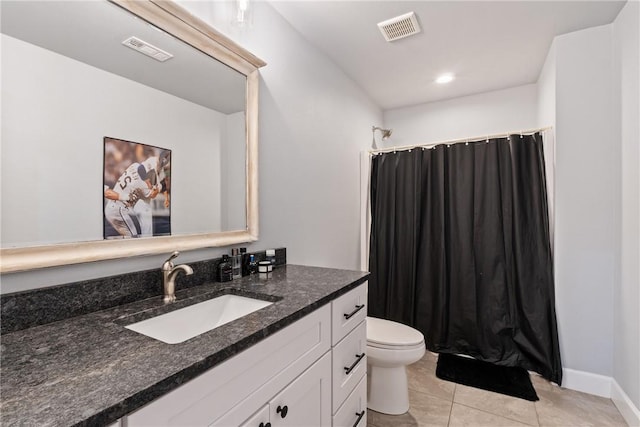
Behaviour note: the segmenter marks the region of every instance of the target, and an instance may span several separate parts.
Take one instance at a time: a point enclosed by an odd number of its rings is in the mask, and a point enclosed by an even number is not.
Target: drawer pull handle
[[[286,405],[282,407],[280,406],[278,406],[276,412],[280,414],[281,418],[285,418],[287,415],[288,411],[288,407]]]
[[[353,427],[355,427],[357,426],[364,415],[365,413],[365,411],[364,410],[359,413],[356,413],[356,414],[358,417],[354,424],[353,423]]]
[[[350,313],[346,314],[344,314],[345,319],[349,319],[353,316],[359,311],[366,306],[363,304],[361,305],[356,305],[355,308],[356,306],[355,310]]]
[[[266,423],[261,422],[259,425],[259,427],[271,427],[271,423],[269,422],[265,424]]]
[[[360,361],[364,358],[365,354],[366,353],[361,353],[363,354],[356,354],[356,361],[349,367],[344,367],[345,372],[347,375],[350,374]]]

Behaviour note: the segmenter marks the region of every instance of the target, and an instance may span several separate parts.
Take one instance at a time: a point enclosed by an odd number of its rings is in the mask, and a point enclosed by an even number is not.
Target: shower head
[[[373,125],[372,129],[373,137],[372,146],[373,150],[378,148],[375,140],[375,131],[378,130],[381,132],[382,138],[383,141],[387,139],[391,136],[392,132],[392,129],[384,129]]]
[[[375,134],[376,129],[380,131],[382,136],[382,140],[386,140],[387,139],[391,136],[392,132],[392,129],[384,129],[373,125],[372,130]]]

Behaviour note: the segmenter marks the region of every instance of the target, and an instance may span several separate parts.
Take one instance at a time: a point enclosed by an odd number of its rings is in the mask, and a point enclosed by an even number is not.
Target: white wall
[[[479,137],[513,131],[532,129],[538,127],[537,112],[537,88],[535,84],[531,84],[498,91],[390,110],[384,111],[384,126],[393,129],[392,136],[382,145],[387,146],[399,146],[443,141],[471,137]]]
[[[620,213],[620,200],[616,193],[618,162],[620,155],[614,111],[611,26],[601,26],[556,37],[556,247],[555,254],[557,311],[563,364],[566,368],[608,376],[612,376],[613,356],[612,338],[613,328],[613,298],[618,240],[616,226]]]
[[[560,152],[557,167],[558,175],[560,223],[556,240],[560,242],[556,258],[556,287],[561,347],[564,367],[569,369],[565,385],[612,398],[630,425],[637,425],[640,420],[640,318],[638,311],[640,304],[640,202],[639,98],[640,94],[639,38],[640,2],[628,2],[612,25],[578,32],[556,38],[551,47],[538,81],[538,103],[540,124],[553,124],[559,133],[556,143]],[[580,132],[593,132],[593,136],[585,139]],[[598,233],[591,239],[589,233]]]
[[[246,147],[245,116],[244,111],[227,115],[225,143],[221,148],[221,167],[222,181],[221,192],[222,230],[243,230],[246,226]]]
[[[371,125],[382,122],[381,111],[360,88],[320,52],[310,45],[266,2],[254,2],[253,28],[240,32],[229,25],[231,20],[226,2],[188,2],[180,2],[193,13],[229,35],[268,63],[260,72],[260,159],[259,163],[260,221],[260,240],[252,246],[259,248],[286,246],[289,263],[352,269],[359,269],[359,153],[370,146]]]
[[[193,2],[184,4],[198,15],[266,61],[268,65],[261,69],[260,89],[259,178],[260,241],[246,247],[257,250],[273,247],[287,247],[288,262],[293,263],[353,269],[359,269],[359,152],[369,147],[371,139],[371,125],[382,123],[382,113],[361,89],[330,61],[307,42],[266,2],[255,2],[254,27],[240,34],[229,26],[230,18],[224,2]],[[146,269],[159,268],[165,256],[146,256],[2,275],[2,293],[46,286]],[[229,252],[229,247],[186,252],[180,255],[179,261],[186,262],[210,258]]]
[[[537,90],[538,126],[542,127],[549,126],[555,126],[556,120],[556,49],[554,40],[551,45],[536,84]]]
[[[545,167],[547,182],[547,192],[549,203],[549,222],[552,250],[555,250],[555,172],[556,168],[555,157],[556,104],[556,55],[555,42],[552,42],[537,82],[537,112],[538,128],[553,127],[544,134],[543,144],[545,159]]]
[[[225,115],[3,34],[1,39],[2,47],[2,247],[103,239],[103,212],[102,203],[104,146],[103,137],[107,136],[172,149],[172,233],[198,232],[220,227],[220,149],[221,133],[226,125]],[[202,195],[202,184],[193,186],[192,179],[207,170],[211,171],[207,195]],[[191,209],[197,201],[200,210]]]
[[[617,80],[618,106],[620,115],[621,159],[618,177],[621,190],[621,211],[616,219],[619,223],[621,239],[620,261],[617,267],[620,271],[619,278],[614,289],[614,328],[613,343],[614,347],[613,376],[616,381],[632,401],[636,408],[640,408],[640,234],[640,111],[639,106],[640,82],[640,2],[629,0],[613,23],[614,61]]]

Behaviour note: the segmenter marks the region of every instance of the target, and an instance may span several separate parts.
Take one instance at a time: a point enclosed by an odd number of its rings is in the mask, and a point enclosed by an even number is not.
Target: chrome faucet
[[[172,260],[178,256],[180,252],[176,251],[171,254],[171,255],[163,264],[161,268],[163,275],[164,298],[163,300],[165,304],[173,302],[176,300],[175,293],[175,283],[176,277],[181,270],[187,275],[193,274],[193,269],[189,266],[185,264],[182,264],[175,266]]]

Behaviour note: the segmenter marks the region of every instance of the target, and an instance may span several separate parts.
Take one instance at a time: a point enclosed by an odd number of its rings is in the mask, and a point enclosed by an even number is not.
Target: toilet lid
[[[423,343],[424,337],[422,333],[406,325],[388,320],[371,317],[367,317],[367,341],[375,345],[376,344],[383,346],[414,346]]]

